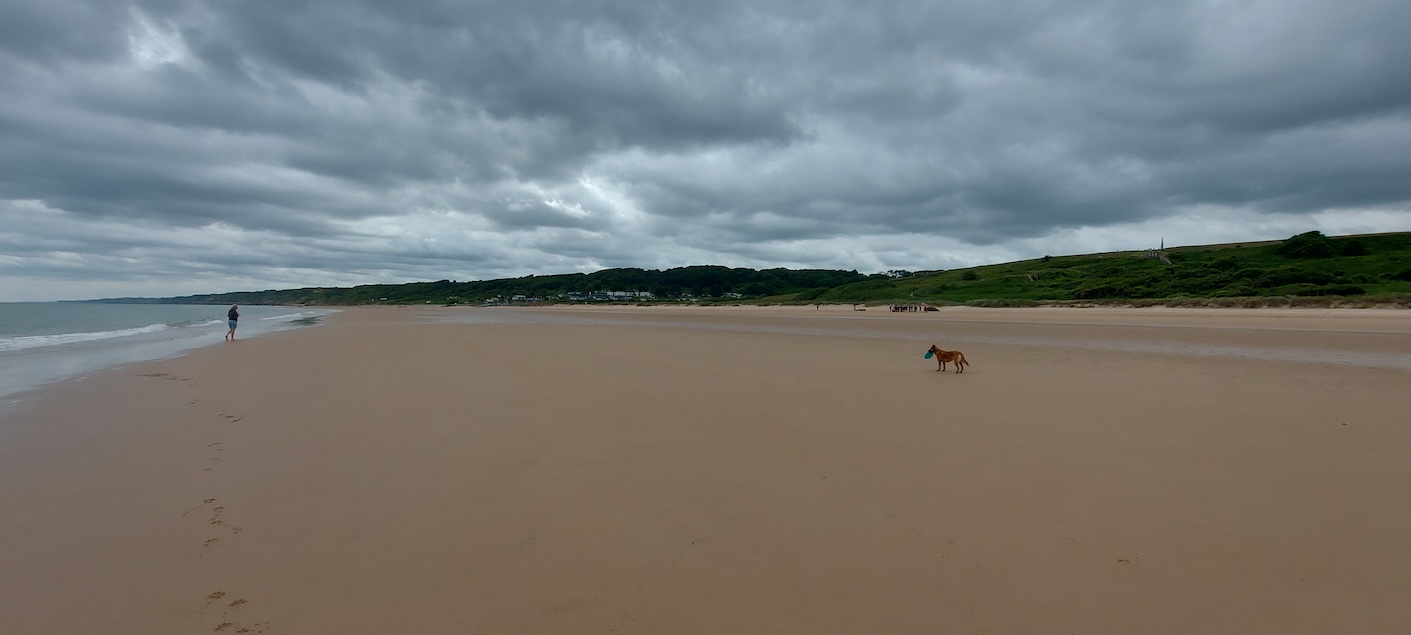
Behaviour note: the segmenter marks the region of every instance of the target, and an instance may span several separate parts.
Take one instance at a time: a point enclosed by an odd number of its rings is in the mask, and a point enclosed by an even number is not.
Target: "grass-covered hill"
[[[666,300],[742,299],[794,294],[813,288],[828,288],[869,279],[867,275],[853,271],[726,268],[722,266],[692,266],[661,270],[622,268],[583,273],[463,282],[448,280],[385,285],[364,285],[348,288],[309,288],[228,293],[153,299],[120,298],[104,301],[210,304],[292,304],[325,305],[455,303],[534,301],[611,301],[624,299],[624,294],[631,293],[631,300],[648,297]]]
[[[462,282],[448,280],[390,285],[258,291],[153,299],[116,298],[107,302],[290,304],[319,305],[621,301],[801,303],[886,303],[916,302],[1002,306],[1047,303],[1219,304],[1232,305],[1353,303],[1411,306],[1411,233],[1329,237],[1311,231],[1282,241],[1182,247],[1159,250],[1060,256],[948,271],[904,272],[866,275],[853,271],[768,269],[763,271],[702,265],[661,270],[613,269],[587,273]]]
[[[1184,247],[1144,252],[1137,251],[1053,257],[941,272],[902,273],[826,289],[816,289],[794,296],[795,301],[832,302],[876,302],[921,301],[935,303],[1022,304],[1028,301],[1143,301],[1239,298],[1346,298],[1389,303],[1411,301],[1411,232],[1330,238],[1314,231],[1281,241]]]

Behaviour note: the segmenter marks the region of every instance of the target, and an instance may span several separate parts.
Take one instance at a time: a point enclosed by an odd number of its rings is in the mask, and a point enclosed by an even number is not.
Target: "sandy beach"
[[[1411,618],[1411,312],[1390,310],[950,309],[924,315],[807,307],[477,309],[473,308],[348,308],[320,326],[200,349],[180,358],[132,365],[33,391],[0,420],[0,633],[1137,633],[1406,633]],[[973,364],[963,374],[941,373],[921,355],[931,343],[963,351]]]

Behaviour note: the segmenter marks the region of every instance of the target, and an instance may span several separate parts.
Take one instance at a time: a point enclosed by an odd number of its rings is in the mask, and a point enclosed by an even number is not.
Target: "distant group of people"
[[[227,313],[229,330],[225,337],[226,341],[234,341],[239,317],[238,304],[236,304],[231,306]]]
[[[889,310],[893,312],[918,312],[937,311],[939,310],[923,302],[919,303],[897,304],[888,305]]]

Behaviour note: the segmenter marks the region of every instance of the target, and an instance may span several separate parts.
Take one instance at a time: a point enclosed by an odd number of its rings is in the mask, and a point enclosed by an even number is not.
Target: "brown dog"
[[[926,351],[935,357],[938,363],[938,372],[945,370],[947,362],[954,362],[957,367],[956,373],[963,372],[964,367],[970,365],[969,364],[962,352],[956,351],[945,351],[933,345]]]

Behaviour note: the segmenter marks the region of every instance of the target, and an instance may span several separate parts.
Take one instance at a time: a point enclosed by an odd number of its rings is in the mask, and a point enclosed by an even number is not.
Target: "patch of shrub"
[[[1264,272],[1256,281],[1255,285],[1261,287],[1276,287],[1285,285],[1302,283],[1313,284],[1328,284],[1336,281],[1332,274],[1314,269],[1308,269],[1297,267],[1281,267]]]
[[[979,279],[978,274],[973,270],[968,270],[963,273],[960,277],[961,280],[968,281],[974,281]]]
[[[1095,285],[1081,287],[1072,292],[1073,299],[1101,299],[1126,297],[1128,293],[1126,288],[1120,286],[1108,284],[1099,284]]]
[[[1224,286],[1226,282],[1224,276],[1214,275],[1209,275],[1201,277],[1182,280],[1179,286],[1182,291],[1195,294],[1204,294]]]
[[[1286,240],[1276,249],[1276,253],[1291,258],[1325,258],[1333,256],[1336,252],[1331,240],[1318,231],[1312,231],[1294,236]]]
[[[1367,293],[1364,288],[1354,285],[1330,285],[1298,291],[1294,295],[1307,297],[1308,296],[1344,296],[1363,295]]]
[[[1307,283],[1295,283],[1281,286],[1273,289],[1273,294],[1283,296],[1297,296],[1301,295],[1305,292],[1311,291],[1320,287],[1318,285]]]
[[[1041,304],[1033,300],[1021,299],[976,299],[965,302],[965,306],[988,308],[1000,308],[1033,307],[1038,306]]]
[[[1239,266],[1240,262],[1239,260],[1232,256],[1225,256],[1216,259],[1209,263],[1210,268],[1220,271],[1224,271],[1234,269]]]
[[[1258,289],[1246,284],[1241,284],[1220,291],[1215,294],[1216,297],[1246,297],[1258,295]]]

